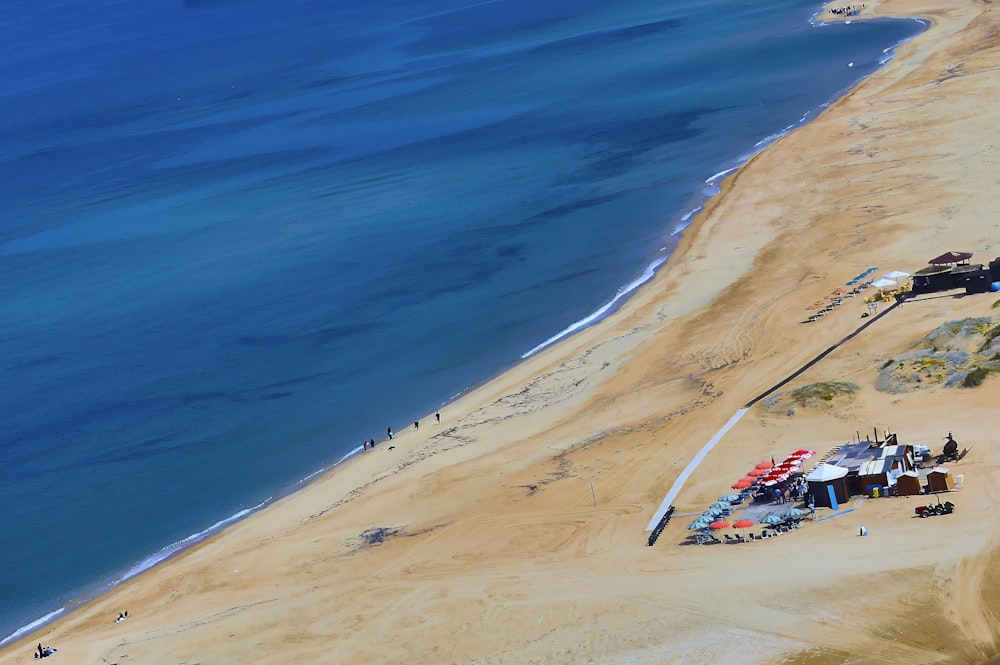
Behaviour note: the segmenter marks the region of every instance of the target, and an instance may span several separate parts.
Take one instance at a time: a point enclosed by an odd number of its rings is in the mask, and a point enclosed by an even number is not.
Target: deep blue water
[[[596,310],[670,251],[685,214],[712,190],[705,180],[755,151],[755,144],[793,125],[879,65],[885,50],[919,30],[912,20],[815,27],[808,21],[819,5],[801,0],[749,3],[730,0],[537,0],[533,2],[248,0],[12,1],[0,19],[0,366],[0,637],[124,574],[167,546],[267,499],[393,426],[399,429],[463,389],[509,367],[528,351]]]

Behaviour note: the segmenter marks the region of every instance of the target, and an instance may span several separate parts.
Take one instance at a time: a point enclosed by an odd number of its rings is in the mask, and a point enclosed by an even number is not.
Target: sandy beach
[[[932,28],[898,48],[893,60],[810,123],[777,141],[729,178],[688,230],[665,268],[614,316],[529,360],[444,409],[440,425],[429,418],[226,531],[0,651],[0,665],[28,661],[37,642],[59,648],[52,662],[65,663],[706,663],[983,663],[1000,654],[998,516],[1000,448],[991,408],[1000,398],[996,377],[973,389],[934,387],[896,395],[875,390],[878,367],[947,320],[993,315],[997,294],[923,296],[895,309],[794,380],[789,387],[842,378],[861,386],[852,402],[783,415],[755,405],[703,460],[674,503],[678,513],[699,513],[757,462],[805,447],[824,453],[875,427],[939,451],[948,431],[973,451],[955,468],[966,477],[954,515],[925,521],[912,516],[922,498],[858,499],[856,511],[765,542],[736,546],[688,546],[683,517],[672,521],[652,548],[645,526],[685,464],[740,407],[862,324],[863,301],[857,296],[815,323],[804,323],[808,306],[869,266],[913,272],[944,251],[963,249],[985,264],[1000,254],[1000,200],[994,194],[1000,168],[999,12],[990,3],[888,0],[866,4],[865,13],[930,19]]]

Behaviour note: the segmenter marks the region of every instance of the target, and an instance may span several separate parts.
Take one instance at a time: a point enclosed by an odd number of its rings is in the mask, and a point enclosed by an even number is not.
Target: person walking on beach
[[[392,440],[394,436],[390,425],[390,427],[387,428],[387,434],[389,439]]]
[[[41,643],[39,643],[37,647],[38,651],[38,655],[37,658],[43,658],[44,656],[43,647]]]
[[[437,423],[439,424],[441,420],[441,417],[439,412],[436,412],[435,416],[436,420]]]
[[[414,423],[414,428],[416,431],[419,427],[419,422],[415,420]]]
[[[371,438],[368,443],[369,449],[373,449],[375,446],[375,442],[374,438]]]

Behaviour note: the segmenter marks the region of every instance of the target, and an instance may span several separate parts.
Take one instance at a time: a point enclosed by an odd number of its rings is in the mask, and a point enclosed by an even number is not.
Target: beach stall
[[[896,480],[896,490],[897,496],[913,496],[921,494],[922,490],[918,472],[913,470],[902,473]]]
[[[933,468],[927,475],[927,491],[930,493],[948,491],[953,488],[953,482],[951,477],[947,468],[938,466]]]
[[[816,507],[824,507],[836,509],[849,498],[845,478],[848,472],[847,468],[824,463],[819,465],[806,476],[809,493],[812,497],[813,503]]]
[[[899,287],[895,280],[887,278],[881,278],[871,283],[871,286],[877,290],[876,295],[866,298],[866,302],[875,302],[879,300],[886,301],[892,301],[894,292]]]
[[[888,495],[888,488],[895,484],[895,477],[891,473],[891,460],[885,459],[871,459],[862,463],[858,470],[858,478],[861,487],[866,495],[875,497]]]

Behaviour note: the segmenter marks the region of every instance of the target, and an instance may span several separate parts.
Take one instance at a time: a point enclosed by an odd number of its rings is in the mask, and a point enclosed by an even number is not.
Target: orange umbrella
[[[730,526],[729,522],[724,520],[720,520],[710,524],[709,527],[710,529],[715,530],[726,528]]]
[[[756,467],[758,469],[769,469],[771,468],[775,465],[769,461],[765,460],[757,464]]]
[[[756,468],[748,472],[747,476],[752,477],[759,477],[769,475],[770,472],[768,470]]]
[[[746,519],[742,519],[735,522],[732,526],[737,529],[748,528],[754,526],[754,521]]]
[[[732,489],[745,489],[750,487],[753,483],[753,479],[749,478],[743,478],[732,485]]]

